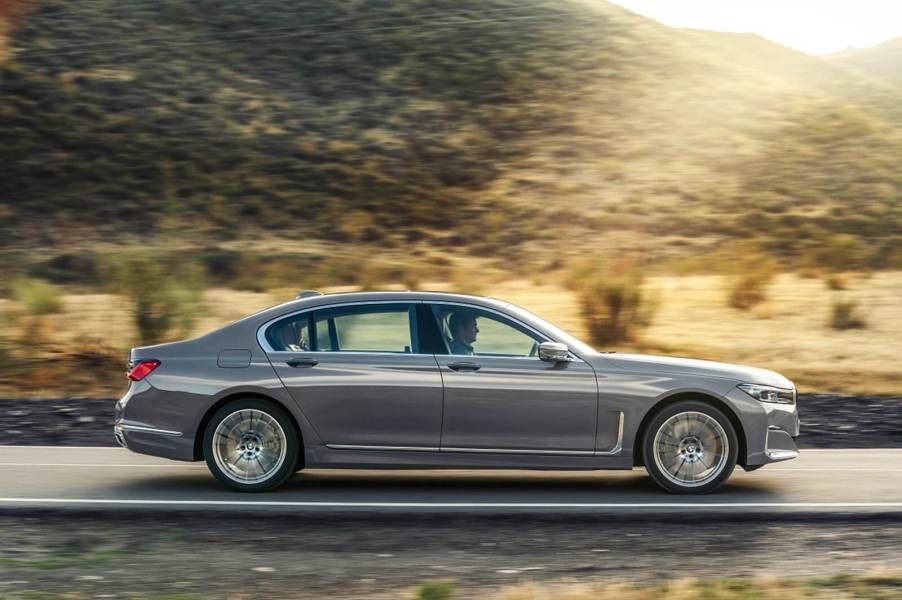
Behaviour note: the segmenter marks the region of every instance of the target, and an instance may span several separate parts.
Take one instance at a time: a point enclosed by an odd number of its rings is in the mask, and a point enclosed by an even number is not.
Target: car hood
[[[688,375],[723,378],[735,380],[739,382],[753,383],[783,388],[793,388],[792,382],[785,377],[773,371],[749,366],[714,361],[638,354],[630,354],[612,353],[603,355],[605,359],[620,369],[653,374]]]

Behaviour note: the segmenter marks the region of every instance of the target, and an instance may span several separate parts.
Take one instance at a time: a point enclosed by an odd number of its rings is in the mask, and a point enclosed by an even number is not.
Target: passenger
[[[451,314],[448,325],[452,338],[450,346],[450,353],[453,355],[475,355],[473,345],[476,341],[479,330],[477,324],[477,317],[473,313],[466,311],[459,311]]]
[[[283,351],[294,352],[307,351],[307,344],[299,338],[295,323],[287,323],[278,330],[278,335],[283,347]]]

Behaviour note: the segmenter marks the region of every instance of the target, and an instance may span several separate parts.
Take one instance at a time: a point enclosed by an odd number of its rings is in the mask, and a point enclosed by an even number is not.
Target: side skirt
[[[633,466],[632,453],[624,449],[619,455],[601,456],[590,453],[561,454],[498,452],[455,451],[417,448],[384,450],[380,449],[336,448],[325,446],[306,448],[306,468],[388,469],[508,469],[567,470],[629,469]]]

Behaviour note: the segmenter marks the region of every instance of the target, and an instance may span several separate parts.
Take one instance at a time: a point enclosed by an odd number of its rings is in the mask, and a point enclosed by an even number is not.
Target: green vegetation
[[[128,299],[139,337],[139,346],[169,341],[171,335],[187,336],[190,332],[197,314],[204,287],[203,272],[191,263],[176,263],[167,256],[144,252],[132,251],[114,257],[108,266],[108,280],[113,291]]]
[[[18,19],[10,51],[0,55],[0,151],[0,228],[6,244],[78,256],[71,244],[146,242],[165,231],[195,250],[263,236],[293,242],[325,240],[384,249],[426,245],[510,262],[527,254],[540,262],[592,245],[601,252],[630,247],[646,250],[652,260],[709,251],[725,240],[750,240],[787,266],[827,270],[902,267],[902,170],[902,113],[893,48],[830,59],[812,58],[751,36],[671,29],[607,3],[420,0],[399,4],[254,1],[224,8],[214,0],[147,4],[98,0],[88,4],[43,0]],[[91,282],[97,271],[60,259],[35,276]]]
[[[456,586],[453,582],[441,581],[433,581],[422,584],[416,591],[415,596],[416,600],[451,600],[455,597]]]
[[[20,279],[12,283],[12,297],[22,305],[26,313],[31,316],[41,316],[60,312],[63,307],[63,298],[61,290],[52,284],[40,280]]]

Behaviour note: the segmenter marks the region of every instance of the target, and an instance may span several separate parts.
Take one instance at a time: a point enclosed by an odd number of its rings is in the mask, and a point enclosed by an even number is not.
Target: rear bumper
[[[170,428],[159,426],[133,417],[132,412],[140,415],[153,413],[142,409],[142,405],[152,402],[154,395],[158,393],[149,383],[143,381],[133,383],[127,393],[115,404],[113,434],[117,444],[134,452],[177,460],[194,461],[194,436],[186,436],[183,432]]]

